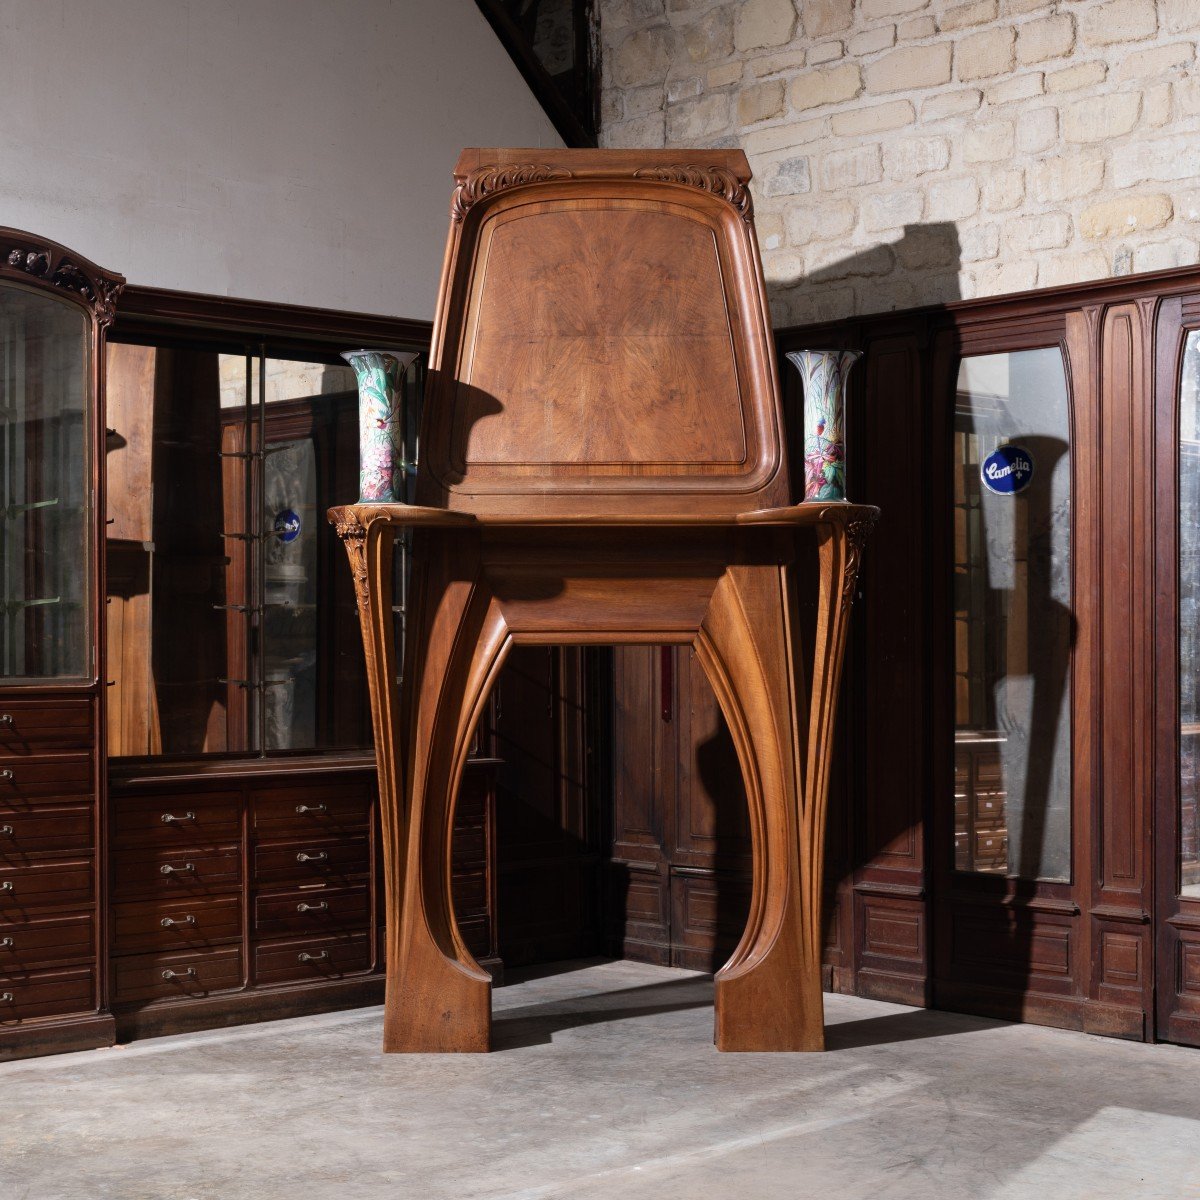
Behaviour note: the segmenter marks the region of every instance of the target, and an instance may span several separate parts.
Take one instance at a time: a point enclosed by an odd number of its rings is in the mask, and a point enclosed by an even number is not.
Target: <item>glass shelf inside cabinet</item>
[[[0,283],[0,615],[0,679],[14,682],[87,678],[90,674],[92,633],[89,621],[91,450],[88,428],[89,320],[75,304],[6,280]]]

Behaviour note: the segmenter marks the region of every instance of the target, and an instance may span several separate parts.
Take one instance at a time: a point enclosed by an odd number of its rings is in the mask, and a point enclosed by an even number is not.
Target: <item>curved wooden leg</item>
[[[822,1050],[823,1044],[819,959],[812,960],[804,927],[818,915],[806,910],[800,872],[801,813],[799,684],[801,667],[794,647],[792,590],[788,570],[774,564],[732,565],[718,584],[696,642],[697,653],[729,724],[742,768],[750,810],[754,873],[751,908],[746,929],[731,959],[716,977],[716,1042],[718,1049],[734,1051]]]
[[[811,689],[804,707],[792,578],[786,567],[766,564],[731,565],[716,589],[695,646],[730,726],[742,767],[750,809],[754,870],[751,908],[746,929],[730,960],[716,977],[716,1045],[723,1051],[811,1051],[825,1048],[821,986],[821,911],[826,813],[833,727],[850,604],[868,522],[849,527],[839,520],[818,527],[819,599]]]
[[[485,1051],[489,1050],[491,982],[462,942],[453,913],[450,871],[451,833],[455,802],[473,731],[509,646],[509,634],[497,604],[480,580],[473,538],[445,539],[429,557],[418,552],[413,574],[422,584],[408,642],[404,705],[405,745],[411,749],[406,771],[405,853],[402,879],[388,879],[388,984],[385,1005],[384,1050],[388,1052]]]

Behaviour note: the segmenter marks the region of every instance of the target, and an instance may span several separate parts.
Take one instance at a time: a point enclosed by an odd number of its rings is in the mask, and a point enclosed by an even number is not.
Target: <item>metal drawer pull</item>
[[[327,901],[321,901],[316,903],[301,902],[297,904],[297,911],[302,913],[312,911],[327,911],[329,906]]]
[[[329,958],[329,954],[327,950],[323,950],[315,955],[306,951],[301,952],[298,956],[298,961],[303,963],[317,961],[325,960]]]
[[[14,945],[14,939],[10,936],[6,936],[0,940],[0,947],[9,948]]]
[[[8,836],[12,836],[14,832],[14,827],[10,824],[6,824],[0,827],[0,835]]]
[[[5,725],[12,726],[14,723],[14,718],[12,714],[8,713],[0,714],[0,725]]]
[[[190,967],[182,972],[176,972],[169,969],[165,969],[160,973],[163,980],[168,981],[179,978],[187,978],[194,977],[196,973],[195,968]]]
[[[195,871],[194,863],[190,862],[186,862],[183,866],[177,867],[170,864],[165,864],[160,867],[160,873],[166,877],[174,873],[187,873]]]
[[[297,814],[316,813],[322,813],[327,811],[327,807],[325,803],[320,803],[315,805],[309,805],[301,804],[297,805],[295,810]]]
[[[162,823],[167,824],[184,821],[195,821],[195,814],[193,811],[187,811],[183,816],[179,816],[169,813],[165,813],[161,815],[160,819]]]
[[[4,769],[0,771],[0,780],[11,780],[14,778],[12,769]]]
[[[0,994],[0,1003],[11,1003],[14,999],[13,993],[6,991]]]
[[[10,880],[0,884],[0,891],[5,892],[12,892],[14,889],[14,885]]]
[[[160,919],[160,926],[164,928],[170,928],[179,925],[195,925],[196,921],[195,916],[190,914],[178,919],[167,917]]]
[[[328,859],[328,853],[324,851],[319,851],[311,853],[301,851],[296,856],[296,860],[301,863],[308,862],[319,862]]]

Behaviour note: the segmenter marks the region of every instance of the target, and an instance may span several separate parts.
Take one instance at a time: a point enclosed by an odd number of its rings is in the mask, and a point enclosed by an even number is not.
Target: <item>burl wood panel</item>
[[[613,200],[612,206],[565,210],[548,205],[526,205],[489,221],[479,248],[481,278],[473,302],[455,414],[454,467],[465,474],[481,464],[514,475],[523,467],[585,465],[619,474],[630,465],[687,468],[703,456],[710,469],[733,470],[743,467],[747,452],[746,432],[714,231],[681,208],[659,210]],[[546,262],[547,241],[561,254],[559,261]]]
[[[820,959],[823,844],[832,727],[848,616],[863,540],[878,510],[844,503],[791,506],[762,277],[750,216],[747,163],[740,152],[658,152],[467,151],[459,161],[430,375],[415,505],[357,505],[331,510],[355,575],[370,687],[380,785],[388,921],[385,1051],[484,1051],[490,1044],[490,978],[471,955],[453,911],[450,869],[455,796],[486,699],[514,645],[672,644],[692,647],[728,722],[746,785],[754,873],[746,929],[716,981],[716,1044],[724,1050],[813,1050],[823,1048]],[[412,603],[402,696],[396,696],[391,557],[395,533],[414,528]],[[802,588],[818,596],[808,672],[796,600]],[[498,273],[486,256],[497,243]]]

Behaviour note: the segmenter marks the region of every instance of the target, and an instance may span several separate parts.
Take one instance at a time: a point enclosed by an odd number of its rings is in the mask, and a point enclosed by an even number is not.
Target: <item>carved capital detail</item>
[[[877,511],[845,523],[846,555],[843,567],[843,581],[841,603],[843,611],[848,611],[853,601],[854,592],[861,565],[863,548],[878,518]]]
[[[0,276],[30,278],[71,293],[85,301],[92,309],[99,324],[107,327],[114,319],[116,301],[125,284],[124,277],[107,271],[54,243],[37,239],[16,230],[0,230]]]
[[[343,541],[349,558],[359,610],[364,617],[367,613],[370,595],[365,549],[366,529],[353,513],[344,513],[335,523],[335,531]]]
[[[646,179],[695,187],[705,190],[723,199],[735,207],[747,222],[751,221],[753,216],[752,198],[747,187],[728,169],[716,166],[700,168],[679,164],[665,164],[636,170],[634,177],[638,179]]]
[[[485,197],[517,186],[571,178],[573,173],[565,168],[542,164],[520,164],[505,167],[485,166],[472,171],[453,191],[451,203],[451,219],[460,223],[472,206]]]

